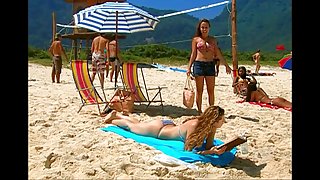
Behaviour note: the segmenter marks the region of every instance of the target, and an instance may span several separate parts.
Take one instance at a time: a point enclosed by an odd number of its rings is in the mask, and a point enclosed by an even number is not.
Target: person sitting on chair
[[[105,123],[110,123],[122,128],[130,131],[137,134],[161,139],[172,140],[179,140],[184,142],[184,149],[188,151],[192,151],[196,147],[201,147],[206,140],[205,150],[196,152],[199,154],[221,154],[226,150],[226,146],[219,149],[213,145],[213,141],[216,131],[216,129],[221,127],[225,121],[224,113],[225,111],[220,106],[210,106],[199,116],[192,117],[185,120],[180,125],[176,125],[172,120],[162,119],[164,120],[159,119],[147,122],[142,122],[132,117],[124,115],[114,110],[106,116]]]

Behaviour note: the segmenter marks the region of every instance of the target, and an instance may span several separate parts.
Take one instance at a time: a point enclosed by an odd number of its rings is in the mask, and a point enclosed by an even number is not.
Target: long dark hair
[[[238,75],[239,75],[239,71],[242,70],[244,71],[244,75],[243,73],[242,76],[240,76],[242,79],[245,79],[247,75],[247,72],[245,67],[244,66],[240,66],[238,69]]]
[[[200,37],[202,34],[200,28],[201,23],[203,22],[208,23],[209,27],[211,27],[210,23],[208,19],[201,19],[197,25],[196,30],[194,37]]]

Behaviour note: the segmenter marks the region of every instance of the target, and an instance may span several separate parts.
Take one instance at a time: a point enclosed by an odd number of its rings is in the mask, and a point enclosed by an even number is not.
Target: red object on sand
[[[247,102],[254,105],[258,105],[262,107],[265,107],[273,109],[277,109],[281,108],[292,112],[292,108],[284,107],[280,107],[275,105],[267,104],[269,103],[255,102]],[[239,101],[235,101],[238,103],[242,103],[246,102],[245,100],[241,100]]]

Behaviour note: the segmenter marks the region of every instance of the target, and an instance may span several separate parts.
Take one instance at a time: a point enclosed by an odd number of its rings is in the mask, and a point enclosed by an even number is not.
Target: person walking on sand
[[[227,74],[231,74],[231,69],[222,55],[221,51],[220,51],[216,40],[213,36],[209,36],[210,24],[209,20],[203,19],[197,24],[195,35],[192,40],[192,49],[186,74],[189,76],[191,72],[191,68],[193,65],[193,77],[195,77],[196,87],[196,102],[199,114],[203,113],[202,112],[202,98],[204,83],[204,79],[206,82],[208,97],[209,105],[214,105],[215,98],[214,93],[215,84],[216,68],[214,59],[219,59],[219,64],[225,65]]]
[[[109,62],[111,66],[110,75],[110,82],[112,82],[113,77],[115,74],[115,82],[117,82],[118,75],[120,71],[120,65],[122,61],[121,60],[119,57],[120,57],[120,49],[118,44],[116,40],[115,39],[115,34],[112,34],[110,40],[110,41],[107,46],[108,58]]]
[[[68,58],[63,47],[61,43],[62,38],[61,34],[57,33],[55,34],[55,38],[48,50],[52,58],[52,74],[51,72],[52,83],[56,83],[54,82],[60,83],[60,78],[62,66],[62,53],[67,61],[68,59]]]
[[[252,56],[252,60],[254,61],[256,66],[255,71],[256,74],[258,75],[261,65],[260,64],[260,60],[261,56],[260,53],[260,49],[258,49]]]
[[[104,51],[109,40],[107,39],[105,34],[101,33],[100,34],[100,35],[95,37],[92,42],[91,50],[92,56],[92,72],[91,81],[93,82],[95,78],[96,73],[99,72],[99,76],[100,82],[102,89],[104,86],[104,71],[106,70],[105,53]]]
[[[217,154],[219,155],[225,152],[227,145],[219,149],[213,144],[214,137],[217,129],[221,127],[225,121],[224,113],[225,113],[224,109],[218,106],[210,106],[199,116],[191,117],[186,119],[180,125],[176,125],[172,120],[164,119],[159,119],[151,121],[145,122],[141,122],[133,117],[124,115],[114,110],[105,117],[105,123],[109,123],[130,131],[137,134],[167,140],[178,140],[184,142],[184,149],[188,151],[192,151],[196,147],[200,147],[206,142],[205,146],[205,150],[196,152],[199,154]]]

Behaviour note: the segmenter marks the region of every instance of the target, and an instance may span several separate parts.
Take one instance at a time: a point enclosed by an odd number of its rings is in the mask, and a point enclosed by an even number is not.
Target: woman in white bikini
[[[218,106],[209,106],[201,115],[189,118],[183,121],[183,124],[177,125],[171,120],[163,120],[159,119],[148,122],[141,122],[135,118],[123,115],[117,111],[113,111],[106,116],[105,123],[113,124],[137,134],[147,136],[153,137],[161,139],[174,140],[179,140],[185,143],[184,150],[190,151],[196,147],[201,147],[206,139],[206,150],[197,152],[200,154],[221,154],[225,151],[226,147],[218,149],[213,145],[213,141],[216,131],[216,129],[221,127],[225,121],[224,114],[224,110]]]
[[[231,69],[224,58],[219,48],[216,40],[213,36],[209,36],[210,24],[209,20],[203,19],[198,23],[195,35],[192,40],[192,50],[188,65],[186,74],[189,76],[191,72],[191,67],[193,66],[192,74],[195,78],[196,86],[196,100],[197,108],[200,115],[202,112],[202,97],[204,85],[204,80],[206,81],[206,85],[207,89],[209,105],[214,105],[215,98],[214,93],[215,81],[215,77],[217,74],[216,69],[216,61],[219,60],[219,64],[225,65],[227,74],[231,74]]]

